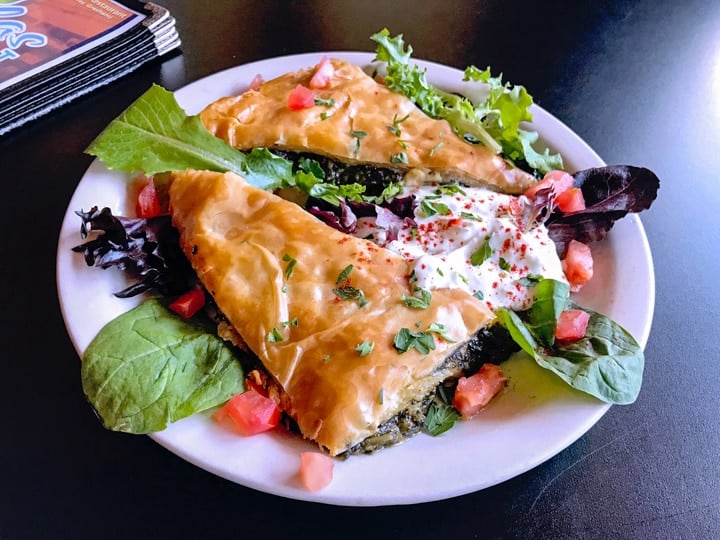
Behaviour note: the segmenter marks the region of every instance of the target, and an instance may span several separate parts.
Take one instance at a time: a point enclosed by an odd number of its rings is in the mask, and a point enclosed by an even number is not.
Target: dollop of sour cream
[[[482,188],[422,186],[405,188],[403,196],[413,195],[416,201],[414,225],[406,221],[400,225],[397,235],[373,234],[376,243],[401,255],[413,264],[415,285],[424,289],[458,288],[463,289],[483,300],[490,309],[505,308],[517,311],[527,309],[533,301],[536,276],[566,281],[556,249],[544,225],[536,224],[527,229],[518,212],[519,198]]]

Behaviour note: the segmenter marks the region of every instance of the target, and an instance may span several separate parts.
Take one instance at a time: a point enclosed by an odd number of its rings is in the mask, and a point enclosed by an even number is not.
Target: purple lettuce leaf
[[[74,247],[73,251],[83,254],[86,264],[104,269],[116,267],[126,273],[135,283],[124,289],[115,293],[117,297],[126,298],[150,291],[166,296],[171,296],[184,293],[195,285],[197,278],[189,262],[180,248],[178,231],[172,226],[171,218],[168,214],[146,219],[113,216],[109,208],[98,209],[94,206],[89,212],[75,211],[82,220],[81,229],[81,238],[86,238],[89,230],[102,232],[94,238],[80,245]]]
[[[575,180],[574,185],[581,188],[587,207],[581,211],[567,214],[555,209],[546,222],[550,238],[555,242],[559,257],[564,258],[569,242],[573,239],[587,244],[604,239],[615,222],[631,212],[636,213],[648,209],[657,196],[660,181],[654,173],[646,168],[630,166],[608,166],[582,170],[572,174]]]

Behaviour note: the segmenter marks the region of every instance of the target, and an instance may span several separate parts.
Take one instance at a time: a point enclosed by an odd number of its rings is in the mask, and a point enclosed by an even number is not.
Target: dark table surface
[[[183,42],[182,52],[148,66],[0,139],[3,188],[0,228],[3,232],[1,352],[0,539],[43,538],[369,538],[720,538],[720,350],[717,327],[720,322],[719,266],[720,150],[720,3],[708,1],[507,2],[377,2],[267,2],[163,0],[175,17]],[[219,70],[266,57],[321,50],[371,50],[368,36],[384,26],[407,37],[416,56],[457,67],[490,65],[508,80],[526,85],[539,104],[571,127],[609,163],[640,164],[655,171],[663,182],[658,201],[642,218],[653,253],[656,276],[656,304],[642,392],[634,405],[614,407],[577,442],[539,466],[499,485],[449,500],[409,506],[355,508],[306,503],[265,494],[221,479],[182,460],[145,437],[105,432],[86,403],[80,386],[78,358],[67,335],[59,309],[54,276],[56,242],[67,202],[92,159],[82,151],[104,126],[154,82],[173,90]]]

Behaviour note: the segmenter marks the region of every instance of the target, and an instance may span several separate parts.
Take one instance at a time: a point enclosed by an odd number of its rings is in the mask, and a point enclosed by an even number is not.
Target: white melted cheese
[[[416,286],[426,289],[461,288],[482,299],[493,310],[502,307],[514,310],[527,309],[532,301],[534,289],[531,277],[536,276],[566,281],[556,249],[544,225],[537,225],[527,230],[515,211],[518,207],[518,198],[481,188],[463,188],[454,193],[428,186],[406,188],[403,195],[414,195],[416,199],[415,217],[416,227],[407,222],[401,226],[396,240],[387,241],[388,236],[377,228],[381,223],[374,224],[373,236],[378,244],[403,256],[413,264]]]

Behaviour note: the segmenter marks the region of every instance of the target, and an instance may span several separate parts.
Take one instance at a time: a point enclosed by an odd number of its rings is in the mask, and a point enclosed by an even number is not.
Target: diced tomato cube
[[[139,191],[136,200],[136,214],[138,218],[150,218],[160,215],[161,211],[159,199],[153,179],[149,178],[148,180]]]
[[[570,240],[565,258],[562,262],[563,270],[573,292],[579,291],[585,283],[591,279],[593,275],[593,259],[590,247],[585,244],[575,240]]]
[[[590,315],[585,311],[578,309],[570,309],[562,311],[558,319],[555,334],[556,339],[563,341],[576,341],[584,337],[587,331]]]
[[[577,212],[585,209],[586,207],[583,194],[580,188],[571,188],[561,193],[556,197],[554,202],[558,209],[565,213]]]
[[[484,364],[477,373],[469,377],[462,377],[458,380],[458,384],[453,397],[453,405],[460,413],[465,418],[472,417],[485,407],[492,399],[505,385],[507,381],[498,365],[490,364]]]
[[[264,432],[274,428],[278,425],[280,417],[280,409],[276,402],[269,398],[260,394],[254,390],[250,389],[234,396],[219,410],[212,416],[215,420],[222,422],[229,418],[233,421],[233,427],[243,435],[248,436]]]
[[[309,88],[318,89],[328,88],[331,84],[332,79],[334,75],[334,67],[329,58],[325,56],[318,65],[314,74],[309,83]]]
[[[300,473],[300,477],[304,487],[310,491],[318,491],[329,485],[333,477],[334,460],[329,456],[318,452],[306,451],[301,453]]]
[[[567,172],[559,170],[553,170],[546,174],[541,181],[528,188],[523,194],[527,197],[532,200],[540,190],[547,188],[552,187],[556,196],[572,188],[574,184],[574,178]]]
[[[315,93],[310,89],[301,85],[297,85],[290,93],[288,96],[288,107],[293,110],[299,110],[314,106],[315,102]]]
[[[205,304],[205,293],[200,289],[193,289],[182,295],[167,306],[173,311],[184,318],[189,318],[196,314]]]
[[[555,204],[559,209],[567,214],[574,212],[578,212],[581,210],[585,210],[585,199],[580,188],[571,188],[566,191],[564,191],[555,198]]]

